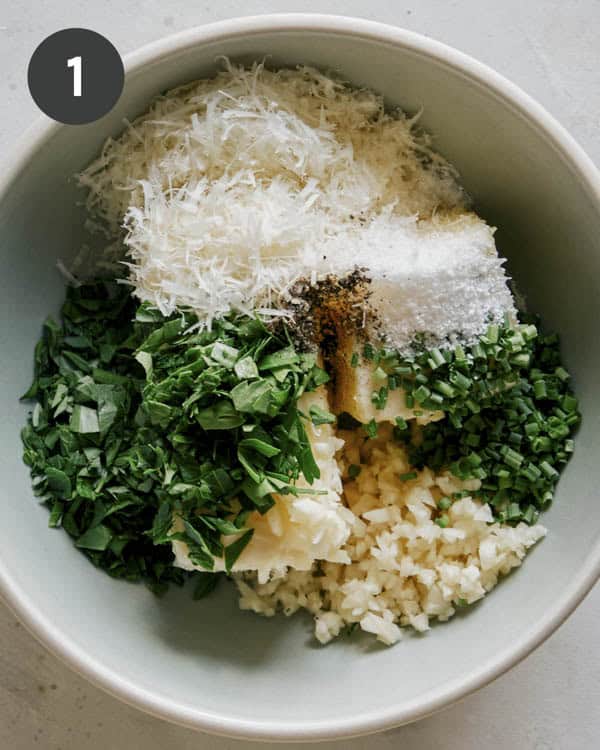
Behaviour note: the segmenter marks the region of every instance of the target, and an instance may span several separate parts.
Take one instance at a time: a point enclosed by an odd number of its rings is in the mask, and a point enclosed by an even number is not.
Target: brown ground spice
[[[344,340],[362,338],[366,337],[366,329],[374,323],[374,315],[369,305],[370,289],[370,281],[365,269],[358,268],[343,277],[329,275],[313,284],[307,279],[300,279],[290,291],[290,306],[293,313],[293,320],[290,326],[299,343],[306,348],[320,347],[326,359],[341,346]]]

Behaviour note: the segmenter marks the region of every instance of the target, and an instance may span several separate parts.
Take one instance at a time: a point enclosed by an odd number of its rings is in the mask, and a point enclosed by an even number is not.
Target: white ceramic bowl
[[[188,31],[147,46],[126,58],[127,81],[117,109],[97,123],[79,128],[40,122],[27,135],[0,174],[0,321],[0,382],[3,416],[0,426],[0,529],[0,591],[32,632],[76,670],[125,701],[164,718],[207,731],[241,737],[302,740],[343,737],[383,729],[420,718],[482,686],[523,658],[558,626],[592,586],[600,570],[597,441],[600,423],[597,374],[600,370],[600,181],[595,168],[567,133],[536,102],[487,67],[443,45],[404,30],[356,19],[306,15],[243,18]],[[205,603],[193,603],[185,591],[157,601],[145,588],[114,581],[92,567],[72,546],[65,533],[47,530],[47,511],[34,502],[18,436],[27,411],[17,400],[30,379],[33,346],[45,315],[58,309],[64,290],[55,266],[57,256],[67,260],[84,238],[81,209],[75,206],[77,193],[70,176],[96,154],[106,136],[120,131],[123,119],[143,112],[152,96],[176,84],[213,73],[217,54],[248,61],[268,55],[272,65],[307,63],[339,70],[352,82],[382,91],[390,102],[414,111],[424,107],[422,123],[435,134],[437,146],[458,168],[482,215],[499,227],[498,242],[530,303],[563,337],[565,359],[575,375],[584,415],[575,456],[562,478],[556,502],[544,518],[550,533],[515,574],[471,611],[421,637],[410,636],[391,650],[348,639],[321,649],[311,644],[308,618],[266,620],[237,610],[234,593],[226,587]]]

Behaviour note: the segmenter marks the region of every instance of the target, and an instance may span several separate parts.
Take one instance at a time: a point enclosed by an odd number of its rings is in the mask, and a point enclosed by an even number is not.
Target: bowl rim
[[[576,576],[550,609],[512,644],[466,675],[407,702],[356,715],[349,719],[334,719],[308,722],[272,721],[255,721],[237,718],[184,705],[173,699],[158,696],[126,679],[85,652],[77,643],[69,641],[16,582],[0,558],[0,595],[33,635],[72,669],[99,687],[121,700],[150,714],[187,727],[219,735],[243,739],[282,741],[312,741],[347,738],[388,729],[423,718],[455,702],[489,683],[519,662],[554,632],[583,599],[600,576],[600,538]],[[575,175],[592,200],[600,207],[600,174],[591,160],[568,132],[539,104],[517,86],[488,66],[447,45],[406,29],[355,17],[309,13],[283,13],[238,17],[185,30],[154,41],[124,56],[125,72],[129,75],[174,53],[191,47],[216,41],[265,33],[292,31],[319,32],[359,37],[403,48],[434,60],[452,69],[493,94],[536,129]],[[14,180],[37,152],[63,125],[42,116],[23,133],[0,170],[0,201],[7,195]]]

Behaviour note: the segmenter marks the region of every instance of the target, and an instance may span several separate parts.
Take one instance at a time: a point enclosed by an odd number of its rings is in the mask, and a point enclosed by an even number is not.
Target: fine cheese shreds
[[[365,441],[358,431],[341,433],[346,442],[340,460],[345,471],[350,464],[362,466],[357,478],[345,482],[345,500],[354,515],[352,534],[343,548],[351,560],[349,564],[321,563],[308,572],[291,570],[262,584],[249,574],[236,575],[241,607],[269,616],[281,610],[288,615],[305,608],[315,616],[315,637],[324,644],[338,635],[346,626],[356,624],[388,645],[400,640],[404,625],[421,632],[428,630],[431,619],[448,620],[458,608],[476,602],[495,586],[499,578],[521,563],[528,549],[546,534],[545,527],[520,524],[515,527],[494,523],[490,507],[468,496],[455,500],[446,514],[449,523],[444,529],[435,523],[437,501],[459,490],[477,490],[478,480],[462,482],[446,472],[437,475],[425,467],[415,479],[403,482],[398,478],[410,468],[404,447],[391,439],[391,426],[380,426],[378,438]]]
[[[456,332],[468,338],[482,334],[488,321],[513,308],[501,262],[496,255],[491,228],[465,209],[466,199],[451,167],[430,148],[430,138],[417,132],[415,118],[385,112],[382,98],[372,92],[353,89],[310,68],[272,72],[257,64],[250,69],[229,65],[217,77],[180,87],[155,100],[148,112],[130,125],[118,139],[107,141],[100,157],[79,177],[88,190],[87,207],[93,224],[104,225],[112,236],[123,230],[130,278],[136,295],[168,315],[181,307],[196,311],[203,326],[231,310],[245,313],[286,314],[286,293],[298,278],[318,278],[328,273],[343,274],[358,266],[366,267],[373,281],[374,296],[396,345],[401,346],[416,332],[430,332],[443,340]],[[415,294],[414,303],[404,305],[401,321],[389,299]]]

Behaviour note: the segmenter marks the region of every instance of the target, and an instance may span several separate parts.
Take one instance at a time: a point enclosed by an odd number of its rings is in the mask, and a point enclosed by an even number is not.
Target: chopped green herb
[[[393,372],[402,374],[406,405],[416,416],[415,401],[421,408],[417,411],[441,409],[447,418],[424,425],[418,437],[395,429],[395,437],[408,443],[411,464],[417,468],[428,466],[435,470],[448,469],[460,479],[481,479],[482,487],[475,494],[491,503],[498,521],[535,523],[538,511],[548,506],[560,473],[573,450],[572,435],[580,420],[577,400],[569,389],[569,374],[561,364],[558,337],[539,334],[536,326],[527,320],[514,326],[507,323],[490,326],[486,334],[475,346],[445,351],[434,349],[422,352],[411,358],[396,356],[395,360],[386,358],[386,366]]]
[[[438,509],[444,511],[448,510],[451,506],[452,505],[452,501],[451,499],[447,497],[443,497],[438,501],[437,505]]]
[[[75,543],[77,547],[78,547],[90,550],[103,551],[107,548],[113,537],[112,532],[105,526],[101,524],[100,525],[90,528],[77,539]]]
[[[255,378],[259,376],[258,368],[254,360],[251,356],[247,356],[239,360],[234,365],[235,374],[242,380]]]
[[[100,432],[98,413],[96,410],[89,407],[78,404],[74,406],[69,423],[69,427],[72,432],[83,433],[96,433]]]
[[[234,564],[251,539],[254,531],[253,529],[249,529],[244,533],[235,541],[228,545],[225,549],[224,555],[226,570],[229,574]]]
[[[368,437],[372,439],[376,437],[378,433],[378,427],[377,423],[375,419],[371,419],[368,423],[363,426]]]
[[[361,472],[361,466],[356,464],[351,464],[348,468],[348,475],[350,479],[354,479],[358,477]]]
[[[274,503],[273,492],[300,492],[295,483],[302,475],[309,484],[320,475],[296,403],[301,394],[329,380],[313,356],[296,352],[286,339],[252,318],[231,316],[215,322],[211,331],[193,331],[194,316],[181,314],[169,320],[135,301],[123,284],[99,282],[69,289],[62,313],[62,326],[48,320],[35,352],[35,376],[25,397],[37,399],[29,424],[23,429],[24,459],[31,470],[36,490],[51,510],[49,525],[64,527],[84,554],[113,577],[144,581],[159,595],[171,583],[181,584],[190,574],[172,566],[171,540],[186,541],[192,562],[211,571],[216,557],[223,556],[228,572],[252,536],[245,523],[250,511],[267,512]],[[217,582],[213,572],[196,576],[196,597],[205,595]],[[313,408],[310,416],[316,424],[333,421],[333,415]]]
[[[375,406],[377,410],[381,410],[385,408],[388,398],[388,388],[384,386],[381,386],[378,391],[373,392],[371,399]]]
[[[363,358],[368,361],[371,361],[375,359],[375,349],[370,343],[366,343],[363,348]]]
[[[324,410],[319,407],[315,405],[312,405],[309,410],[309,415],[311,420],[314,425],[329,424],[333,424],[336,418],[331,412]]]
[[[415,471],[411,471],[399,475],[399,479],[403,482],[413,480],[417,478],[419,474]]]
[[[218,574],[210,573],[196,572],[193,579],[195,584],[193,594],[193,599],[198,600],[204,598],[214,590],[220,580],[220,576]]]

